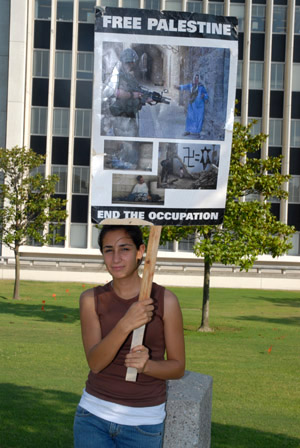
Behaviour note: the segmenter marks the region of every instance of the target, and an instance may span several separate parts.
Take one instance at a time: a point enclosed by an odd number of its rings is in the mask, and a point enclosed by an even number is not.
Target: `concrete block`
[[[167,402],[166,409],[167,415],[165,425],[165,430],[163,448],[209,448],[211,440],[211,420],[212,398],[212,377],[194,372],[186,371],[184,377],[178,380],[171,380],[167,382]]]

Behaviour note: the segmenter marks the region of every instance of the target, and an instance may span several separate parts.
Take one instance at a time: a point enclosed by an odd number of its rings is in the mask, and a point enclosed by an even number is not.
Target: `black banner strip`
[[[162,208],[152,208],[128,206],[128,207],[98,206],[92,206],[92,222],[98,224],[105,219],[129,219],[136,218],[150,222],[155,225],[173,225],[177,226],[204,225],[217,225],[222,223],[224,215],[224,209],[184,209]]]

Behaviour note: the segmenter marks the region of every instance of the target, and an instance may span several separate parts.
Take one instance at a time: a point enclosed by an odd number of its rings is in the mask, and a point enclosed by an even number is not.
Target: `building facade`
[[[282,171],[292,175],[290,182],[285,187],[289,192],[289,199],[271,203],[273,212],[282,221],[296,227],[297,231],[293,238],[293,249],[285,257],[300,261],[300,0],[191,1],[185,0],[0,0],[0,67],[0,144],[9,148],[15,145],[30,147],[40,154],[47,155],[44,169],[45,175],[55,173],[61,177],[56,190],[57,195],[68,200],[67,205],[68,217],[60,232],[66,236],[65,241],[56,246],[36,247],[33,240],[22,250],[22,254],[63,254],[87,256],[97,253],[97,239],[98,231],[90,220],[90,168],[93,79],[94,13],[95,6],[112,6],[185,11],[234,16],[239,18],[239,58],[236,97],[238,101],[239,119],[244,125],[255,118],[254,132],[264,132],[270,136],[261,151],[261,157],[280,154],[284,155]],[[192,240],[167,245],[163,249],[176,256],[177,251],[188,251],[192,257]],[[2,255],[9,254],[8,249],[2,246]]]

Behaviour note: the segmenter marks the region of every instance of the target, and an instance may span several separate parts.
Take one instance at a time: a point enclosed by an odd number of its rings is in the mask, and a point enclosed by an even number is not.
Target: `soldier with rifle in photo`
[[[137,119],[138,113],[146,104],[154,105],[158,103],[162,103],[169,104],[170,99],[157,92],[148,90],[140,85],[134,74],[134,69],[138,60],[138,56],[135,50],[131,48],[127,48],[120,54],[120,60],[114,68],[109,82],[105,87],[103,93],[104,101],[107,101],[109,112],[113,117],[112,121],[113,135],[118,136],[125,136],[136,137],[139,135],[139,131]]]

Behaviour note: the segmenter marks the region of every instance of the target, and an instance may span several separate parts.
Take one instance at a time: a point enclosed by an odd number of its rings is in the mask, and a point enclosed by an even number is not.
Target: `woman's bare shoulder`
[[[175,307],[178,308],[179,306],[179,302],[177,296],[171,291],[167,289],[165,289],[164,298],[164,305],[165,309],[167,308],[174,309]]]
[[[94,301],[94,288],[91,288],[86,290],[81,293],[79,301],[80,301],[80,306],[87,304],[93,301]]]

